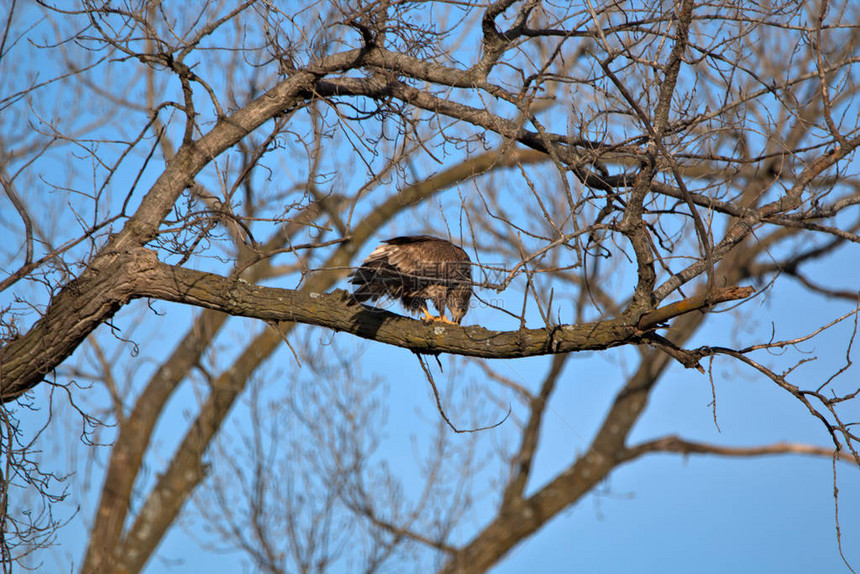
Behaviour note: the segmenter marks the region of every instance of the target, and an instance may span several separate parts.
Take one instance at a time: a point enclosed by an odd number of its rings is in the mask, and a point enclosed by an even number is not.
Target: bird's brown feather
[[[357,286],[353,294],[354,300],[359,303],[378,299],[387,296],[399,300],[409,311],[420,312],[426,309],[426,300],[431,300],[443,319],[446,305],[450,310],[455,322],[459,323],[467,310],[472,291],[471,262],[467,253],[461,248],[446,240],[427,235],[397,237],[385,241],[372,252],[357,270],[350,275],[350,283]]]

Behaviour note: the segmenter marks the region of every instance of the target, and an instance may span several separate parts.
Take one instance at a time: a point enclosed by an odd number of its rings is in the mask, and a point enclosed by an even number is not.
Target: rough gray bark
[[[75,241],[93,241],[90,255],[58,264],[64,273],[35,274],[63,257],[65,247],[34,255],[42,239],[17,187],[44,150],[13,149],[15,136],[0,140],[1,182],[22,223],[23,266],[1,279],[0,293],[23,279],[51,278],[52,299],[20,333],[0,309],[5,338],[0,346],[0,401],[13,403],[69,362],[69,357],[129,302],[146,297],[205,310],[143,388],[115,398],[117,432],[81,572],[140,572],[206,477],[204,458],[254,374],[302,323],[424,353],[491,359],[555,355],[538,392],[504,381],[522,395],[525,420],[495,516],[459,548],[444,536],[437,540],[362,501],[349,510],[396,538],[436,550],[444,572],[484,572],[561,512],[575,504],[620,465],[653,452],[690,452],[740,456],[778,452],[805,452],[860,462],[851,428],[836,411],[858,394],[828,395],[830,379],[801,387],[747,358],[753,349],[682,348],[717,304],[749,297],[756,288],[790,275],[824,297],[855,301],[856,295],[820,284],[800,268],[860,240],[853,208],[859,203],[853,162],[860,142],[855,113],[858,32],[850,3],[804,9],[801,3],[752,4],[678,2],[578,6],[529,0],[501,0],[487,4],[314,2],[313,26],[269,2],[203,3],[198,21],[168,2],[105,6],[82,3],[82,29],[66,35],[94,53],[68,65],[70,78],[81,75],[84,93],[109,93],[122,113],[103,113],[102,141],[126,144],[115,163],[95,145],[91,155],[110,175],[93,176],[93,189],[104,190],[122,162],[151,133],[157,139],[138,176],[159,149],[165,164],[133,212],[123,206],[100,220],[100,198],[92,199],[94,218]],[[332,290],[360,252],[394,217],[459,183],[459,233],[476,249],[512,262],[501,285],[523,291],[519,330],[434,325],[348,304],[347,293]],[[673,359],[691,369],[715,354],[730,355],[796,398],[825,428],[837,452],[807,445],[774,445],[740,450],[670,438],[629,446],[629,433],[647,406],[650,393]],[[618,394],[591,444],[548,483],[529,490],[542,421],[569,352],[604,350],[623,345],[638,346],[640,363]],[[190,378],[230,316],[257,318],[271,325],[240,349],[234,362],[206,375],[208,386],[175,453],[162,466],[149,493],[135,490],[159,416],[179,385]],[[260,193],[252,171],[265,168],[270,182],[294,167],[295,156],[274,169],[261,160],[285,138],[302,137],[292,121],[306,113],[308,181],[291,183],[317,202],[306,214],[265,204],[292,196],[273,184]],[[330,234],[295,257],[302,288],[282,289],[254,284],[270,277],[269,260],[291,249],[298,229]],[[92,65],[132,64],[147,77],[145,103],[83,74]],[[336,156],[325,169],[338,172],[345,148],[368,163],[357,188],[342,189],[315,171],[327,153]],[[513,167],[533,217],[523,225],[524,205],[503,206],[487,172]],[[568,286],[574,316],[600,319],[558,325],[554,283]],[[237,30],[254,23],[260,38],[228,47],[220,28],[235,23]],[[420,20],[427,7],[455,9],[454,28]],[[766,53],[772,33],[796,46],[785,62]],[[187,261],[204,252],[223,264],[221,273],[198,272]],[[30,86],[0,99],[0,105],[29,113],[18,101],[42,88]],[[14,2],[0,44],[2,63],[12,48]],[[237,59],[205,69],[221,40]],[[526,302],[538,306],[544,325],[526,329]],[[625,268],[633,278],[616,293],[603,286]],[[57,129],[52,136],[90,150],[88,135],[70,136]],[[216,236],[212,229],[226,230],[226,250],[200,246]],[[136,115],[140,132],[126,138],[125,111]],[[383,202],[363,195],[379,185],[391,188]],[[339,128],[352,147],[327,148]],[[251,234],[277,227],[263,246]],[[108,238],[95,233],[109,224],[123,226]],[[365,159],[379,152],[392,154],[389,164]],[[457,235],[448,220],[430,231]],[[757,348],[792,344],[766,339]],[[186,195],[199,203],[183,212]],[[76,15],[57,12],[57,23]]]

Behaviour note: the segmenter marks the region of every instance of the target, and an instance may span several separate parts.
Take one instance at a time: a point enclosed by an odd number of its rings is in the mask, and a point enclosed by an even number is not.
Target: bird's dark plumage
[[[444,315],[446,306],[450,310],[454,323],[459,324],[467,311],[472,292],[471,263],[469,256],[463,249],[444,239],[426,235],[397,237],[385,241],[373,251],[357,270],[350,275],[350,283],[357,286],[353,294],[354,302],[372,301],[387,296],[399,300],[410,312],[423,312],[426,320],[450,322]],[[440,317],[432,317],[427,309],[427,299],[434,303]]]

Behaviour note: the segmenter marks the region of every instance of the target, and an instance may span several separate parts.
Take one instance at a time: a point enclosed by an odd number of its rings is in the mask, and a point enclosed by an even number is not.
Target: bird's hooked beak
[[[466,310],[454,309],[450,309],[451,314],[453,322],[460,326],[462,320],[465,315]]]

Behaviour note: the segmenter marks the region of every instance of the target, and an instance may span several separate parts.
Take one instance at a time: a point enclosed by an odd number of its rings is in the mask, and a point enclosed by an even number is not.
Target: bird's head
[[[465,304],[461,304],[461,301],[457,301],[454,305],[449,306],[452,319],[456,324],[460,325],[463,318],[468,310],[468,301],[465,302]]]
[[[469,309],[472,292],[472,283],[468,268],[464,269],[460,269],[454,280],[456,284],[451,288],[447,292],[446,302],[451,314],[453,320],[456,324],[460,325],[463,318]]]

